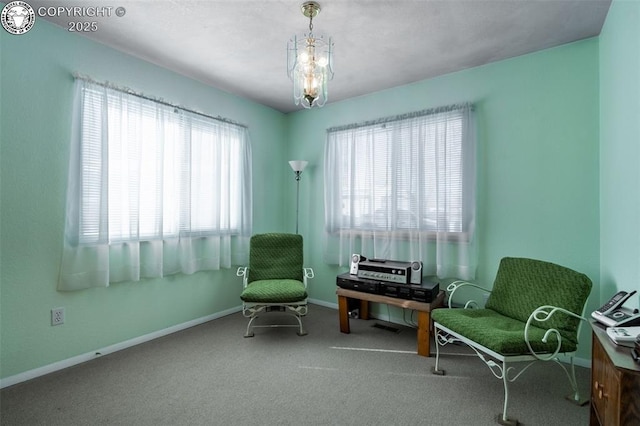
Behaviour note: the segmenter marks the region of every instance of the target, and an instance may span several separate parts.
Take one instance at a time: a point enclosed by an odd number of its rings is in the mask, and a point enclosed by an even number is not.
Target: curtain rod
[[[97,81],[88,76],[77,73],[73,73],[73,77],[87,82],[118,91],[161,104],[170,107],[211,119],[225,123],[235,125],[247,129],[248,126],[237,122],[230,119],[219,116],[215,117],[207,114],[165,101],[161,98],[157,98],[137,92],[127,87],[121,87],[109,82],[103,82]]]
[[[464,103],[458,104],[427,109],[419,111],[411,112],[393,116],[346,125],[333,127],[327,129],[327,132],[334,132],[338,131],[351,130],[359,128],[384,124],[391,122],[399,121],[407,119],[414,118],[441,113],[465,109],[474,110],[474,105],[470,103]]]

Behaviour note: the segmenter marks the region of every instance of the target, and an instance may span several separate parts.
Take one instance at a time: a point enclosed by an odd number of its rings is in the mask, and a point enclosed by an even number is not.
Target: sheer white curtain
[[[348,266],[350,255],[356,253],[372,258],[412,261],[422,260],[424,274],[469,279],[474,278],[477,261],[475,238],[476,136],[472,105],[465,104],[445,107],[336,128],[328,129],[325,151],[325,214],[324,253],[326,263]]]
[[[58,290],[74,290],[99,286],[122,281],[137,281],[141,278],[219,269],[246,262],[251,231],[251,151],[247,128],[241,126],[203,116],[146,97],[82,79],[76,79],[68,183],[63,255]]]

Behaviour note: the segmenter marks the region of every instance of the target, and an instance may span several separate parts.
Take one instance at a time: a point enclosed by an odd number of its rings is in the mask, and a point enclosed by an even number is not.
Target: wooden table
[[[340,330],[343,333],[350,333],[349,317],[348,312],[348,299],[356,299],[361,301],[360,306],[360,319],[369,320],[369,302],[377,302],[408,309],[416,310],[418,314],[417,343],[417,354],[423,356],[430,357],[430,341],[432,324],[430,314],[431,310],[443,306],[444,302],[444,291],[440,291],[434,301],[427,303],[397,298],[351,290],[338,287],[336,293],[338,297]]]

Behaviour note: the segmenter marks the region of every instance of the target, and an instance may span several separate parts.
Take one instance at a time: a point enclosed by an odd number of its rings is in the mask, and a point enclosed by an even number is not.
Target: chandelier
[[[294,36],[289,41],[287,50],[288,64],[288,76],[293,82],[293,97],[296,105],[302,104],[303,108],[310,108],[314,106],[321,107],[326,103],[328,93],[327,82],[333,78],[332,59],[332,50],[333,44],[330,37],[327,41],[321,36],[313,35],[313,19],[320,11],[320,5],[313,1],[308,1],[302,4],[301,9],[304,16],[309,18],[309,32],[301,37]]]

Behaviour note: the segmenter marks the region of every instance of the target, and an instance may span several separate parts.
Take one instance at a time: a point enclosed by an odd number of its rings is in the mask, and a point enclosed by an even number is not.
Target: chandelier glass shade
[[[313,33],[313,18],[321,11],[318,3],[311,1],[301,4],[302,14],[310,19],[309,32],[301,36],[293,36],[289,41],[287,49],[288,57],[288,76],[293,82],[293,97],[296,105],[302,104],[304,108],[320,107],[325,104],[328,94],[328,83],[333,77],[333,61],[332,54],[333,44],[331,39]]]

